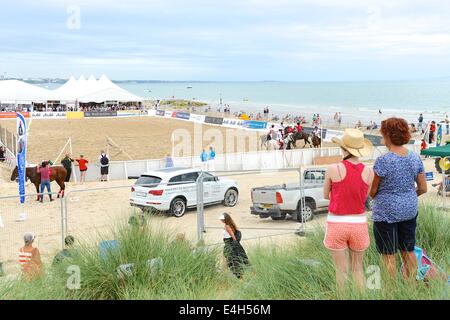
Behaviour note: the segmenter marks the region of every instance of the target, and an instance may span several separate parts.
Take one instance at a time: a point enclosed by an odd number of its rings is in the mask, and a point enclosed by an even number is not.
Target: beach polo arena
[[[0,113],[0,141],[7,149],[5,162],[0,163],[2,194],[0,198],[0,260],[7,272],[18,272],[17,251],[23,244],[23,233],[30,232],[36,233],[36,244],[46,262],[50,262],[56,251],[61,249],[65,235],[73,235],[78,241],[86,243],[113,238],[111,231],[118,225],[126,222],[136,211],[129,203],[130,190],[137,177],[144,172],[165,167],[164,155],[171,152],[173,145],[171,134],[173,130],[181,128],[194,135],[194,125],[200,125],[205,129],[216,129],[224,135],[226,130],[249,131],[265,134],[272,123],[192,113],[178,110],[157,110],[145,107],[143,99],[123,90],[103,76],[99,79],[71,79],[59,89],[48,90],[15,80],[0,81],[0,105],[6,110]],[[277,151],[254,151],[218,153],[215,162],[215,171],[218,176],[235,180],[239,187],[239,202],[233,209],[218,205],[205,207],[203,225],[207,232],[201,235],[206,244],[222,244],[222,235],[217,217],[224,212],[229,212],[240,227],[244,230],[248,245],[267,241],[288,242],[298,239],[295,233],[299,228],[299,222],[291,220],[279,221],[263,219],[250,214],[252,188],[298,182],[304,168],[318,168],[340,156],[340,149],[335,147],[324,147]],[[47,158],[58,163],[65,152],[71,152],[74,158],[83,153],[90,161],[85,184],[78,184],[79,174],[77,167],[73,167],[71,181],[66,185],[66,197],[50,203],[46,197],[42,205],[35,201],[36,193],[34,187],[28,182],[26,188],[27,197],[24,205],[20,205],[17,183],[9,179],[16,162],[15,118],[17,109],[31,122],[28,143],[28,163],[36,163]],[[151,217],[154,221],[171,230],[184,233],[187,239],[195,243],[199,236],[196,209],[191,209],[181,219],[160,214]],[[108,182],[100,182],[100,166],[97,160],[101,150],[109,148],[111,158]],[[199,154],[193,153],[189,156],[173,158],[175,167],[200,167],[201,163]],[[372,155],[363,160],[369,163],[385,151],[377,137],[371,137],[376,147]],[[318,213],[311,222],[306,223],[306,231],[312,231],[316,226],[324,223],[326,215]],[[342,132],[324,129],[321,136],[327,141]],[[408,148],[419,153],[419,146],[411,143]],[[203,139],[202,149],[215,142]],[[58,186],[52,182],[52,191],[58,193]]]

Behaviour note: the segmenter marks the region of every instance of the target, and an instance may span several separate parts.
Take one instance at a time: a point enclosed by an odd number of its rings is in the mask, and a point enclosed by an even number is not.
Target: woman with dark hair
[[[386,155],[381,156],[375,161],[374,168],[375,175],[370,194],[374,201],[372,218],[374,222],[374,235],[378,252],[382,255],[383,261],[391,277],[395,278],[397,274],[396,255],[399,250],[404,264],[403,275],[407,278],[414,278],[417,271],[417,261],[414,251],[416,240],[416,220],[418,213],[418,196],[427,192],[427,187],[423,164],[418,154],[412,152],[403,146],[411,140],[408,123],[402,118],[390,118],[381,122],[381,132],[384,142],[389,151]]]
[[[224,213],[218,218],[224,225],[223,237],[225,245],[224,248],[224,255],[227,261],[227,264],[230,269],[237,278],[241,278],[243,271],[245,265],[249,265],[248,257],[245,251],[240,242],[242,236],[235,223],[231,217],[228,213]]]

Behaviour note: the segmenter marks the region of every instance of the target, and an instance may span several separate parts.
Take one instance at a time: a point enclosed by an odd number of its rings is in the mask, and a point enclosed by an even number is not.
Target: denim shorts
[[[393,223],[381,222],[375,221],[373,225],[374,236],[376,244],[377,250],[380,254],[389,255],[397,254],[398,250],[406,252],[413,252],[416,242],[416,225],[417,215],[413,219],[405,221]]]

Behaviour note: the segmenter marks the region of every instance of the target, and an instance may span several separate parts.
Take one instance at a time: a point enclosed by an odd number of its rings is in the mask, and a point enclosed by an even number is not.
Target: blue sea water
[[[143,82],[116,82],[119,86],[146,99],[166,99],[170,98],[194,100],[208,102],[214,107],[219,105],[222,98],[222,104],[229,104],[233,112],[239,111],[262,112],[263,106],[269,106],[273,114],[304,114],[321,113],[324,118],[332,116],[336,112],[340,111],[344,115],[352,118],[366,120],[378,116],[378,111],[382,110],[383,116],[392,115],[402,116],[411,119],[416,119],[419,113],[423,113],[426,119],[440,120],[446,112],[450,110],[450,80],[434,80],[436,81],[354,82],[274,82],[270,81],[262,82],[161,82],[155,81]]]

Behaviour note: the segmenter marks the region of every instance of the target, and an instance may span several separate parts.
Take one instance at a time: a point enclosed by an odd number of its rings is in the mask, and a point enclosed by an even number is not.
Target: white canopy
[[[57,100],[55,95],[53,91],[34,85],[22,81],[16,80],[2,80],[0,83],[0,103],[23,104],[27,104],[31,102],[45,102],[49,100]]]
[[[64,101],[77,101],[85,103],[92,102],[101,103],[107,101],[134,102],[144,101],[141,97],[135,95],[123,89],[112,82],[103,74],[97,81],[92,74],[87,81],[82,75],[78,80],[72,77],[63,85],[54,91],[59,100]]]

